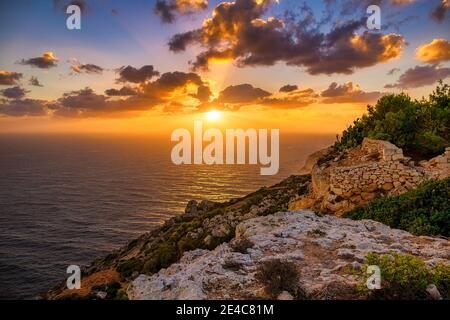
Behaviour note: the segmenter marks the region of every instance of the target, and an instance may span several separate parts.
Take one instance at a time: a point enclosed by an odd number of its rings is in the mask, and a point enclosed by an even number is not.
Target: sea
[[[2,134],[0,138],[0,299],[36,299],[40,293],[45,292],[67,277],[66,270],[69,265],[87,265],[95,259],[103,256],[156,227],[172,216],[182,213],[188,201],[192,199],[199,200],[223,201],[243,196],[264,186],[270,186],[299,171],[309,154],[333,143],[335,137],[331,135],[282,134],[280,140],[280,172],[274,176],[260,176],[260,165],[249,165],[177,166],[172,163],[170,155],[172,146],[168,137],[140,135],[90,135]]]

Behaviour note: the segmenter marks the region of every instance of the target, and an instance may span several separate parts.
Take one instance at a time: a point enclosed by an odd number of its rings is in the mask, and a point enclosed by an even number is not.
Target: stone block
[[[392,183],[385,183],[382,188],[384,189],[382,190],[388,191],[392,190],[394,187]]]

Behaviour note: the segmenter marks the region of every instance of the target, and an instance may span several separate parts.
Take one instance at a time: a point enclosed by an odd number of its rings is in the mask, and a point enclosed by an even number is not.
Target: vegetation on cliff
[[[368,113],[355,121],[350,127],[345,130],[335,144],[336,150],[345,150],[359,146],[365,137],[382,140],[387,140],[404,150],[406,154],[420,159],[433,157],[442,153],[446,147],[450,145],[450,129],[449,125],[450,113],[450,85],[441,83],[427,99],[414,100],[405,93],[388,95],[380,98],[375,106],[368,106]]]
[[[382,255],[375,253],[371,253],[367,255],[365,265],[360,269],[361,281],[358,287],[359,291],[370,299],[383,300],[407,300],[430,299],[430,294],[427,292],[433,284],[444,299],[450,299],[450,266],[438,263],[432,267],[428,267],[425,262],[411,255],[395,253]],[[366,285],[368,277],[367,271],[368,267],[376,265],[380,268],[382,282],[381,283],[381,289],[375,290],[369,290]]]
[[[354,209],[346,214],[346,217],[357,220],[364,219],[369,219],[381,222],[393,228],[402,229],[416,235],[438,235],[450,237],[450,178],[426,182],[417,188],[399,196],[387,197],[381,198],[364,207]]]
[[[178,222],[173,223],[173,221],[165,224],[161,229],[162,235],[159,241],[154,242],[144,253],[142,257],[128,260],[119,263],[117,269],[122,276],[126,278],[136,272],[148,274],[153,274],[179,260],[183,254],[185,252],[197,249],[207,249],[212,250],[220,244],[229,241],[234,238],[235,233],[234,226],[230,226],[224,234],[220,236],[212,236],[211,232],[205,228],[205,221],[210,221],[216,217],[225,215],[233,212],[241,217],[249,213],[253,207],[259,207],[260,204],[266,202],[267,205],[257,210],[256,215],[261,216],[269,215],[280,211],[287,210],[288,202],[300,192],[305,192],[305,185],[309,183],[309,176],[293,176],[270,188],[263,188],[243,198],[220,204],[216,204],[212,209],[195,216],[182,216]],[[221,227],[220,223],[215,229]]]

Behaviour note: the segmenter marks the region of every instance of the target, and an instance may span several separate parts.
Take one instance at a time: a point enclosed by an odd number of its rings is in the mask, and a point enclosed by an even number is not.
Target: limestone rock
[[[255,279],[256,270],[262,261],[277,259],[294,263],[301,272],[299,286],[309,297],[336,299],[358,298],[350,289],[355,287],[358,280],[354,274],[343,271],[349,268],[358,268],[369,252],[388,253],[392,251],[411,254],[428,263],[449,263],[450,244],[447,240],[428,237],[417,237],[401,230],[396,230],[377,222],[366,220],[356,221],[329,216],[320,217],[309,211],[291,211],[247,220],[239,224],[236,229],[236,238],[248,238],[254,245],[244,254],[233,250],[229,244],[222,244],[212,251],[198,250],[185,253],[179,262],[151,276],[141,275],[132,282],[127,292],[130,299],[250,299],[263,298],[264,286]],[[292,293],[282,293],[278,298],[291,299]],[[333,288],[346,288],[346,290],[329,290]],[[437,298],[435,290],[428,291]]]
[[[433,300],[442,300],[442,297],[439,291],[436,286],[437,285],[431,285],[427,287],[427,292]]]
[[[311,174],[313,168],[317,163],[319,159],[328,154],[332,151],[332,150],[331,146],[330,148],[323,149],[308,156],[308,157],[304,166],[300,171],[299,174],[302,175]]]
[[[198,203],[196,202],[198,201],[193,200],[189,201],[185,209],[185,214],[187,215],[194,216],[196,215],[198,210],[197,209]]]

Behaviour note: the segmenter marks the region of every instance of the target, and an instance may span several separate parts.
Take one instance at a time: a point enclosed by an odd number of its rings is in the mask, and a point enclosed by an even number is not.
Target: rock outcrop
[[[369,252],[384,253],[395,252],[412,254],[431,265],[441,262],[450,264],[450,245],[448,241],[435,238],[414,236],[404,231],[392,229],[380,223],[366,220],[356,221],[329,216],[320,217],[310,211],[299,211],[295,212],[281,212],[270,216],[254,218],[243,222],[237,226],[235,239],[230,243],[225,243],[213,250],[195,250],[184,254],[180,261],[152,276],[141,275],[132,282],[127,291],[128,297],[132,299],[254,299],[267,298],[262,284],[256,280],[255,275],[258,265],[265,261],[276,259],[294,263],[300,275],[299,287],[303,290],[308,298],[319,299],[357,299],[358,295],[355,286],[359,279],[349,270],[359,268]],[[236,252],[232,242],[247,239],[254,244],[245,252]],[[282,293],[279,298],[285,300],[288,294]]]
[[[337,215],[341,215],[355,207],[364,205],[384,195],[399,195],[415,188],[422,183],[431,179],[450,177],[450,148],[442,155],[428,161],[423,161],[417,166],[410,158],[403,156],[403,150],[386,141],[369,139],[365,138],[361,147],[339,154],[333,159],[320,163],[320,158],[316,160],[316,164],[312,166],[311,172],[312,176],[312,189],[309,195],[297,199],[290,205],[290,209],[301,209],[314,207],[322,213],[331,213]],[[326,149],[328,153],[324,153],[325,158],[332,150]],[[312,165],[308,163],[308,168]]]

